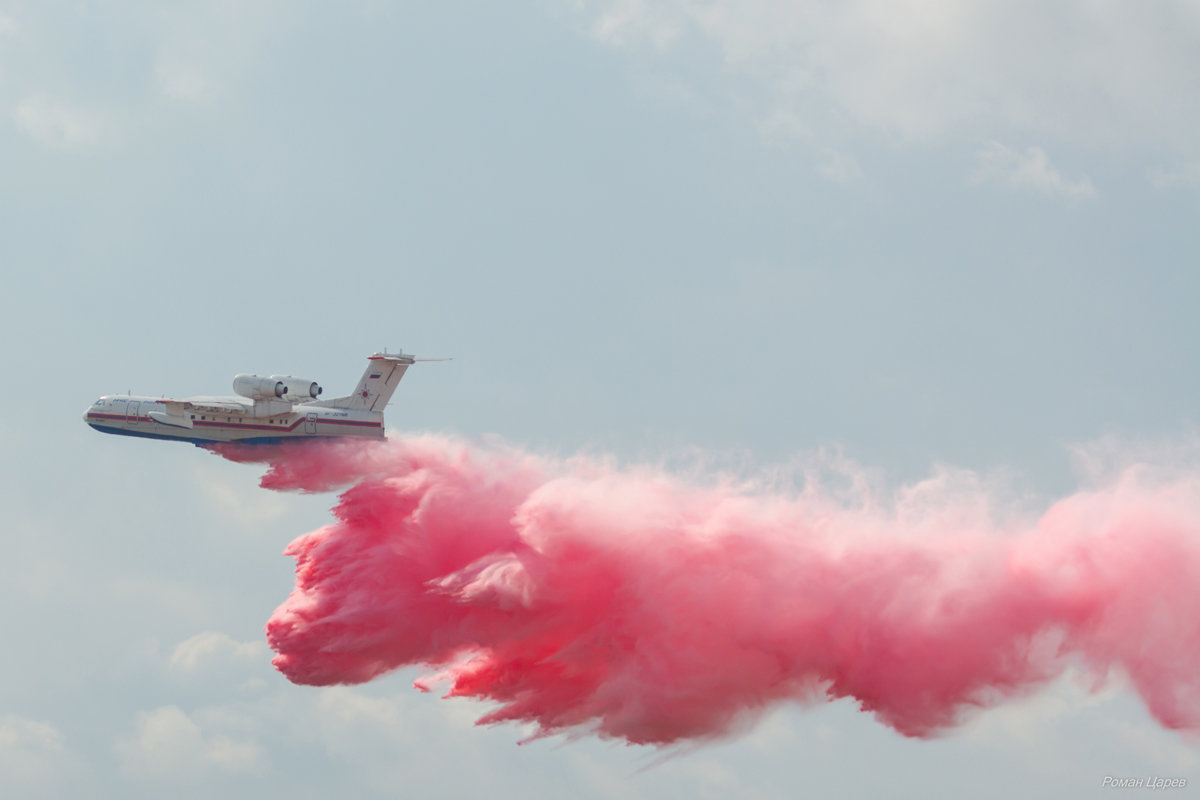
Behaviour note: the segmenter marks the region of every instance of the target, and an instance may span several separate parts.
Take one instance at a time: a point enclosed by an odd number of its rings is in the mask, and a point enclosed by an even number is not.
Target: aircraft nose
[[[82,418],[85,423],[88,422],[88,417],[93,407],[89,407],[82,415]]]

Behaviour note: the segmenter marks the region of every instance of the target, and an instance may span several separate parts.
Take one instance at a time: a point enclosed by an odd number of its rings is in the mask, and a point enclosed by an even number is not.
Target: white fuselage
[[[383,413],[379,411],[329,407],[311,403],[298,404],[230,398],[204,398],[205,408],[191,408],[180,411],[176,402],[150,397],[127,395],[105,395],[91,405],[83,416],[85,422],[98,431],[122,435],[186,441],[200,445],[224,442],[266,443],[327,437],[384,438]]]

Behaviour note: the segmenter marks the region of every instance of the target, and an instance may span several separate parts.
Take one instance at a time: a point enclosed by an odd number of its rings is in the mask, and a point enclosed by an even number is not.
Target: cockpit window
[[[103,398],[101,398],[96,401],[94,405],[99,406],[103,406],[105,403]]]

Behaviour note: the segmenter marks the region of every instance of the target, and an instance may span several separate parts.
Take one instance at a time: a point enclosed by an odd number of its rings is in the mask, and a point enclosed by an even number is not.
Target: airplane
[[[324,390],[315,381],[289,376],[235,375],[233,389],[241,397],[216,397],[202,396],[174,399],[127,395],[104,395],[94,402],[83,415],[84,421],[98,432],[188,442],[201,446],[227,442],[254,444],[274,444],[284,441],[336,437],[384,438],[383,412],[405,371],[415,362],[446,359],[419,359],[402,351],[395,353],[376,353],[368,357],[368,365],[353,394],[330,400],[319,399]]]

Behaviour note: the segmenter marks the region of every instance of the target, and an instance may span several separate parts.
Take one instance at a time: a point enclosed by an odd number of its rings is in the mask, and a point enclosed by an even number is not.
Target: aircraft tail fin
[[[377,353],[369,357],[368,365],[353,394],[343,397],[320,402],[321,406],[340,408],[379,411],[383,411],[408,367],[416,360],[413,356],[401,352],[395,354]]]

